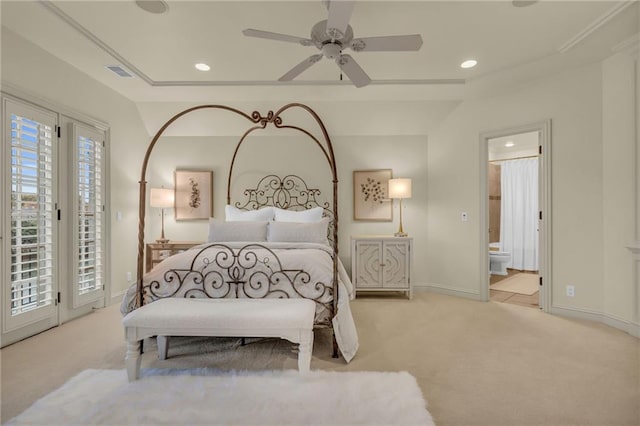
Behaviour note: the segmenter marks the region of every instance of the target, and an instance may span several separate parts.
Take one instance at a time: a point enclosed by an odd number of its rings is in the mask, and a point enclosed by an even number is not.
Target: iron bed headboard
[[[144,231],[146,210],[146,173],[151,154],[158,140],[171,125],[180,118],[192,112],[199,110],[210,109],[227,111],[243,117],[254,125],[248,128],[241,137],[236,145],[230,165],[227,183],[227,204],[231,204],[231,185],[236,158],[242,145],[249,135],[258,130],[264,129],[270,124],[279,129],[290,129],[304,134],[314,141],[327,161],[331,172],[333,198],[332,209],[329,209],[328,203],[321,205],[325,210],[325,214],[331,217],[329,227],[330,243],[332,247],[333,273],[332,283],[333,297],[331,308],[331,318],[336,317],[338,306],[338,186],[337,170],[333,147],[325,125],[315,111],[306,105],[298,103],[291,103],[283,106],[275,112],[270,111],[264,116],[257,111],[253,111],[250,115],[229,106],[212,104],[196,106],[182,111],[171,118],[161,127],[150,142],[144,157],[139,184],[138,256],[137,261],[137,289],[136,306],[140,306],[144,303],[143,292]],[[287,191],[296,186],[295,175],[290,175],[282,179],[275,176],[279,181],[272,179],[264,182],[265,177],[261,182],[272,188],[277,199],[269,200],[274,206],[290,209],[299,209],[309,207],[308,201],[303,197],[311,197],[315,202],[316,190],[307,188],[305,183],[294,200]],[[314,119],[322,134],[322,141],[315,137],[311,132],[298,126],[284,124],[282,114],[290,109],[301,109],[306,112]],[[246,205],[235,205],[241,208],[254,207],[259,207],[262,200],[258,197],[261,195],[259,185],[256,193],[244,193],[250,197]],[[337,345],[334,331],[333,342],[333,357],[337,356]]]

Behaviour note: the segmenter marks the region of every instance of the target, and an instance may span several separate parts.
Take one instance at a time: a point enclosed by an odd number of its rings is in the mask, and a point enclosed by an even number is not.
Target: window
[[[11,315],[18,315],[41,306],[51,304],[53,300],[53,250],[52,215],[54,204],[52,191],[53,181],[52,171],[53,153],[53,126],[11,113],[11,286]]]
[[[71,124],[72,129],[75,171],[74,214],[74,228],[77,233],[74,248],[76,256],[75,272],[74,307],[101,297],[104,284],[104,206],[104,134],[77,124]]]

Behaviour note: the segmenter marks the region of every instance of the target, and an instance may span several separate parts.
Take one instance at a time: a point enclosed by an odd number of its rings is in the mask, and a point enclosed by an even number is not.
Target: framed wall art
[[[213,216],[213,171],[175,170],[175,216],[176,220],[207,220]]]
[[[392,169],[379,169],[376,170],[353,171],[354,208],[354,220],[369,221],[392,221],[393,217],[393,206],[391,201],[388,196],[388,182],[392,177]]]

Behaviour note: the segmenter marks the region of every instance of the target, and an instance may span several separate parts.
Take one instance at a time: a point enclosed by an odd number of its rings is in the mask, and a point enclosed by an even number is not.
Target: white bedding
[[[324,304],[331,303],[333,297],[327,290],[331,288],[333,273],[332,249],[326,245],[311,243],[285,243],[263,242],[258,243],[236,242],[204,243],[166,259],[144,276],[145,304],[161,297],[208,297],[206,293],[213,297],[264,297],[265,285],[268,275],[281,270],[286,272],[271,275],[270,294],[266,297],[278,297],[285,293],[290,297],[308,297]],[[342,264],[338,260],[338,313],[332,321],[340,351],[348,363],[358,350],[358,338],[349,303],[354,297],[353,286]],[[122,303],[121,311],[124,315],[135,308],[136,283],[128,289]],[[316,303],[316,323],[328,322],[330,312],[321,304]],[[244,268],[235,269],[231,264],[233,257],[228,250],[237,254],[241,248],[241,255],[237,257],[236,265],[254,266],[243,275]],[[308,280],[303,280],[308,276],[295,272],[299,270],[309,273]],[[241,281],[245,284],[227,284],[234,281]],[[248,281],[253,273],[253,286]],[[293,287],[288,284],[290,280],[296,283]],[[180,279],[183,283],[177,292]],[[195,273],[188,270],[200,271]]]

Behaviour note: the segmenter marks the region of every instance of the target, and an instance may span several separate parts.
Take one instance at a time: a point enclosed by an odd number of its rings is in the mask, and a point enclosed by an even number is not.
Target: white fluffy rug
[[[208,425],[212,424],[241,425],[434,425],[415,378],[406,372],[336,372],[314,371],[306,376],[300,376],[297,371],[226,372],[213,369],[181,370],[161,369],[143,370],[141,379],[128,384],[125,370],[86,370],[71,379],[61,387],[38,401],[7,424],[85,425],[91,424],[126,425],[131,424],[142,425],[171,424]]]

